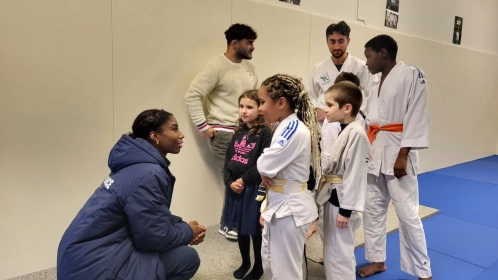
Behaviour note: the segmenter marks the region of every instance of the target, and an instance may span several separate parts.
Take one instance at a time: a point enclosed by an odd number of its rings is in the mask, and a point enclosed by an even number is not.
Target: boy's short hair
[[[357,86],[360,87],[360,81],[359,77],[354,74],[350,72],[341,72],[336,78],[334,82],[334,84],[335,84],[342,81],[349,81],[353,83]]]
[[[378,53],[379,52],[383,49],[385,49],[389,55],[389,57],[392,61],[396,61],[397,51],[398,53],[398,47],[397,43],[392,37],[388,35],[383,34],[375,37],[371,39],[365,44],[365,48],[370,48],[374,51]]]
[[[234,40],[241,40],[245,39],[250,40],[256,40],[257,38],[257,34],[255,30],[251,27],[249,25],[237,23],[236,24],[232,24],[225,32],[225,36],[227,41],[227,44],[229,44]]]
[[[340,81],[329,88],[326,93],[329,94],[334,94],[334,99],[338,104],[340,109],[347,104],[351,104],[352,108],[351,115],[352,117],[356,117],[359,111],[362,104],[362,95],[361,91],[359,87],[353,83],[349,81]]]

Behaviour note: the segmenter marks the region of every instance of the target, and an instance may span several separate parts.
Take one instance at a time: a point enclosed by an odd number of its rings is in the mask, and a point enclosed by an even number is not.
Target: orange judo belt
[[[401,123],[398,123],[394,124],[390,124],[382,126],[379,126],[374,124],[369,126],[367,134],[370,142],[371,145],[375,139],[378,132],[381,131],[398,132],[402,132],[403,130],[403,124]]]

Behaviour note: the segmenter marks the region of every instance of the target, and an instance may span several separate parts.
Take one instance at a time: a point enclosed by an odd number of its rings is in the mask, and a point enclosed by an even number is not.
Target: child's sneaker
[[[227,227],[223,227],[221,224],[220,227],[218,231],[220,234],[226,237],[227,235],[228,229]]]
[[[234,229],[227,231],[225,235],[228,240],[237,241],[238,237],[238,235],[235,229]]]

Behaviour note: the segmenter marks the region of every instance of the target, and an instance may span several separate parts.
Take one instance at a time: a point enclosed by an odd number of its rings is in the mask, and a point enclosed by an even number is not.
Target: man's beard
[[[249,60],[252,59],[252,55],[251,57],[247,52],[238,52],[236,53],[238,57],[238,58],[243,59]]]
[[[335,54],[336,51],[333,51],[332,54],[335,58],[341,58],[344,54],[345,52],[341,50],[339,50],[340,52],[340,54],[338,55]]]

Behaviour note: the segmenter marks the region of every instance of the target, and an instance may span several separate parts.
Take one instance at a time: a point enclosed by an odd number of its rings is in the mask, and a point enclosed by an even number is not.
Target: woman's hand
[[[205,232],[202,232],[198,237],[194,238],[190,244],[191,245],[197,245],[203,242],[205,236]]]
[[[191,221],[187,224],[189,224],[193,232],[193,237],[194,237],[190,244],[191,245],[196,245],[202,242],[203,242],[205,235],[206,227],[199,225],[197,221]]]

